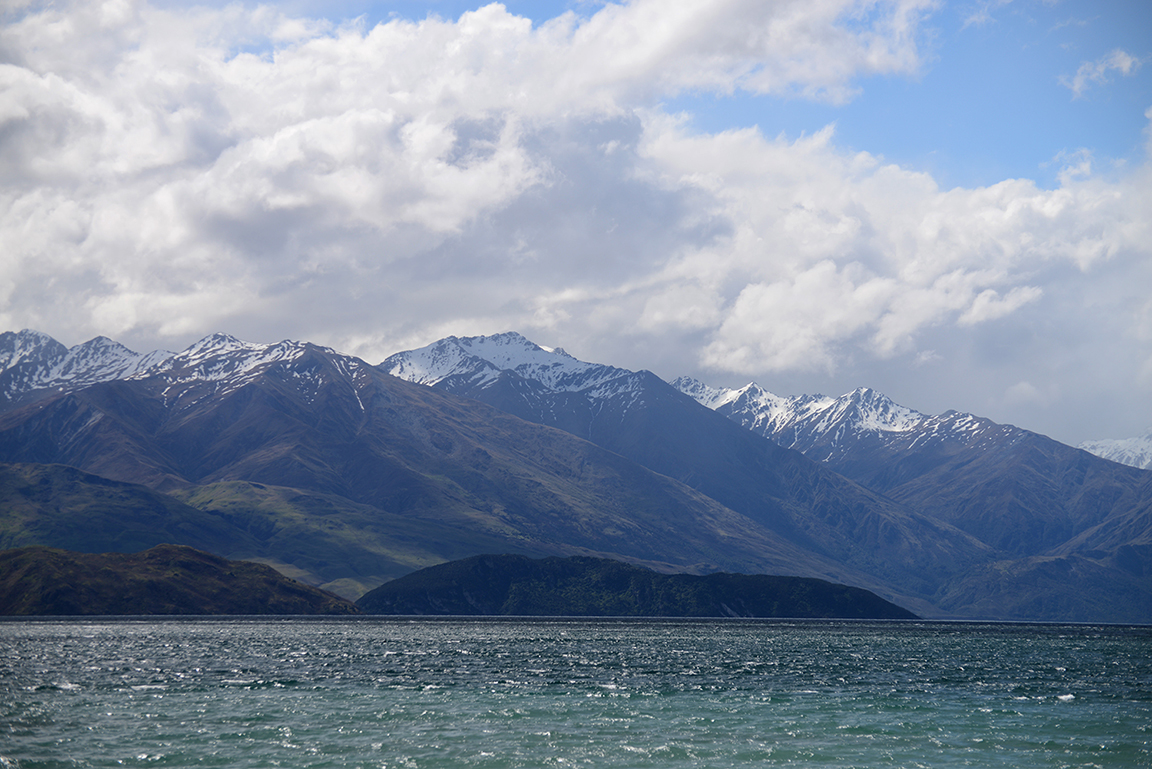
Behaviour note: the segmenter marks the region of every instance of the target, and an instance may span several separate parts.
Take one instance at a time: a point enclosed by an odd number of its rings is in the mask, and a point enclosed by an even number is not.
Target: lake
[[[750,620],[425,619],[373,618],[24,619],[0,621],[0,767],[624,767],[1131,767],[1152,766],[1152,628],[1068,625]]]

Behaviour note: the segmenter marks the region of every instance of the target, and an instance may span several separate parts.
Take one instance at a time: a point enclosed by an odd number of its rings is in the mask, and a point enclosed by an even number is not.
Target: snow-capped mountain
[[[560,428],[595,442],[594,415],[606,410],[623,413],[642,401],[653,380],[665,384],[648,371],[635,372],[607,365],[587,363],[574,358],[562,349],[539,346],[517,333],[511,332],[491,336],[446,338],[422,348],[393,354],[377,367],[392,376],[486,402],[522,418]]]
[[[575,392],[588,390],[633,373],[627,370],[579,361],[560,348],[540,347],[516,332],[509,332],[497,335],[459,338],[451,336],[419,349],[397,353],[380,364],[379,368],[389,374],[418,384],[435,385],[450,379],[466,382],[472,387],[486,387],[496,382],[504,372],[511,372],[525,379],[533,380],[553,391]]]
[[[729,391],[684,378],[672,385],[651,374],[581,361],[513,334],[449,339],[391,357],[379,366],[301,341],[254,345],[224,334],[210,335],[178,353],[137,354],[101,337],[71,350],[40,333],[0,334],[0,448],[5,462],[71,465],[107,478],[150,485],[204,505],[214,523],[242,528],[236,535],[267,557],[315,570],[317,580],[365,580],[398,573],[409,560],[378,566],[399,531],[415,549],[403,559],[459,557],[458,549],[533,545],[542,554],[578,548],[700,569],[728,563],[858,581],[954,616],[1145,620],[1152,608],[1150,555],[1152,494],[1149,471],[1119,465],[1021,429],[956,412],[927,416],[864,387],[842,396],[779,397],[755,385]],[[347,552],[340,526],[362,526],[367,547]],[[282,501],[259,502],[269,494],[303,506],[281,520]],[[1098,611],[1109,605],[1129,607],[1127,615]]]
[[[929,416],[899,405],[880,393],[862,387],[837,398],[818,396],[780,397],[754,384],[735,390],[710,388],[697,381],[681,377],[674,385],[701,403],[785,447],[792,448],[872,490],[957,527],[998,550],[1018,557],[1041,558],[1056,555],[1065,559],[1080,551],[1111,552],[1123,538],[1141,540],[1147,534],[1130,535],[1147,527],[1150,483],[1145,471],[1120,466],[1027,430],[954,411]],[[1049,568],[1038,559],[1028,569]]]
[[[833,463],[858,450],[862,444],[889,444],[907,450],[942,442],[953,442],[966,447],[990,446],[1022,435],[1025,431],[968,414],[952,411],[939,415],[927,415],[895,403],[885,395],[869,388],[859,388],[835,398],[821,395],[778,396],[753,383],[737,389],[713,388],[690,377],[682,377],[672,382],[675,387],[704,405],[787,448],[799,450],[811,458]]]
[[[19,332],[0,333],[0,411],[33,399],[40,395],[77,389],[101,382],[132,377],[170,358],[173,354],[164,350],[141,355],[102,335],[70,349],[46,334],[27,329]]]
[[[306,402],[314,400],[323,383],[340,379],[349,385],[350,396],[359,399],[357,382],[362,382],[373,367],[360,360],[323,347],[289,340],[270,344],[249,343],[226,334],[210,334],[178,353],[159,351],[142,355],[102,336],[70,349],[39,331],[0,334],[0,412],[58,394],[77,391],[96,384],[117,381],[138,381],[160,390],[166,407],[187,408],[210,396],[222,396],[240,388],[277,366],[298,396]]]
[[[1112,461],[1142,469],[1152,469],[1152,427],[1143,436],[1126,439],[1107,439],[1081,443],[1078,447],[1095,455]]]

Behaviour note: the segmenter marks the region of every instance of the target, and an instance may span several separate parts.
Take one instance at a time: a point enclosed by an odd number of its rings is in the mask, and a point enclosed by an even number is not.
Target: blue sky
[[[287,0],[262,4],[157,0],[14,0],[0,26],[0,329],[36,328],[71,346],[103,334],[139,350],[179,349],[216,330],[257,342],[305,338],[373,361],[447,336],[515,331],[588,360],[735,387],[752,380],[779,394],[838,393],[869,385],[920,411],[963,410],[1042,432],[1066,442],[1138,435],[1152,423],[1152,3],[1063,0],[764,0],[468,3]]]

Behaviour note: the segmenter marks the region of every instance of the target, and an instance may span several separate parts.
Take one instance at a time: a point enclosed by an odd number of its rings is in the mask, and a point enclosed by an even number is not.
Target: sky
[[[480,5],[457,0],[236,2],[0,0],[0,330],[37,329],[70,346],[103,334],[139,351],[178,350],[217,330],[254,342],[309,340],[373,362],[444,337],[513,332],[587,360],[730,387],[753,381],[779,395],[843,393],[867,385],[922,413],[963,410],[1069,442],[1137,436],[1152,425],[1152,7],[1143,0],[715,0],[553,1]]]

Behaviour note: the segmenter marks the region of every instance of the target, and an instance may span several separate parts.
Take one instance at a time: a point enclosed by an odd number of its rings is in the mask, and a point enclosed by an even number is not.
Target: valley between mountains
[[[181,352],[140,355],[102,337],[70,349],[37,332],[0,333],[0,548],[40,545],[84,552],[134,552],[165,543],[195,547],[230,559],[263,561],[291,577],[351,598],[420,568],[483,553],[607,557],[672,573],[735,572],[813,577],[868,589],[924,617],[1143,623],[1152,622],[1152,471],[1121,465],[1020,429],[964,414],[922,415],[863,388],[840,398],[775,396],[753,385],[734,392],[581,361],[513,334],[447,339],[373,364],[309,343],[248,344],[225,335],[210,336]]]

